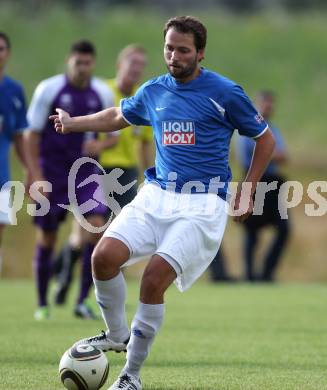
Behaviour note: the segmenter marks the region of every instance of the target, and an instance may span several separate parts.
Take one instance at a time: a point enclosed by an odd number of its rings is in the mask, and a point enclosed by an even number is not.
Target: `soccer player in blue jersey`
[[[1,250],[1,243],[3,231],[5,226],[11,223],[11,218],[9,205],[10,199],[10,188],[5,184],[10,180],[9,163],[9,151],[12,143],[14,144],[17,155],[23,164],[25,164],[22,133],[27,126],[25,102],[24,92],[22,86],[16,81],[5,74],[5,67],[9,58],[11,45],[9,38],[4,32],[0,32],[0,207],[0,252]],[[0,254],[0,273],[2,263]]]
[[[274,139],[266,123],[253,106],[241,87],[220,75],[199,66],[205,55],[206,29],[202,23],[193,17],[185,16],[171,19],[166,23],[164,31],[164,57],[169,73],[150,80],[139,88],[134,97],[122,99],[120,107],[108,109],[93,115],[72,118],[61,109],[52,118],[57,132],[61,133],[89,131],[114,131],[131,125],[153,125],[156,148],[156,166],[145,171],[145,184],[134,200],[123,209],[104,234],[93,254],[93,268],[96,296],[108,329],[100,335],[82,340],[77,343],[88,343],[104,350],[127,350],[127,361],[116,382],[109,389],[141,390],[140,370],[164,318],[164,293],[174,281],[181,291],[186,290],[203,273],[214,257],[221,242],[227,220],[226,193],[231,174],[228,164],[230,139],[236,127],[240,133],[256,139],[256,145],[251,166],[245,179],[248,201],[238,191],[234,207],[239,210],[236,220],[241,221],[251,213],[253,205],[251,196],[269,161],[274,147]],[[129,331],[125,313],[125,281],[120,268],[133,262],[141,255],[152,255],[143,275],[140,290],[140,301]]]

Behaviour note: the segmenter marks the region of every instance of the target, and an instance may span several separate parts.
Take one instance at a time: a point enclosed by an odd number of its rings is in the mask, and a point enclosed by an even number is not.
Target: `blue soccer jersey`
[[[8,76],[4,76],[0,81],[0,187],[10,179],[9,166],[9,149],[15,135],[27,128],[25,99],[23,89],[20,84],[15,81]]]
[[[265,121],[255,108],[240,86],[216,73],[203,68],[198,77],[187,83],[181,83],[175,80],[169,73],[149,81],[139,88],[134,97],[123,99],[121,103],[121,110],[124,117],[129,123],[136,125],[149,125],[153,126],[156,149],[156,157],[155,166],[145,171],[146,180],[160,183],[161,188],[167,189],[168,182],[170,189],[172,180],[176,182],[176,191],[199,192],[210,192],[212,180],[216,178],[221,182],[225,183],[224,188],[220,188],[219,195],[225,198],[228,184],[231,179],[231,172],[229,166],[229,153],[230,141],[234,130],[238,129],[241,134],[254,138],[260,136],[268,127]],[[189,186],[193,182],[202,183],[199,185]],[[218,188],[214,187],[213,192],[217,192]]]

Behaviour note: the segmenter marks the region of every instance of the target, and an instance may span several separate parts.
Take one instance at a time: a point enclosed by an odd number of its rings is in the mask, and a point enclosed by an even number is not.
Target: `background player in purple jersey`
[[[100,164],[108,174],[114,169],[119,168],[125,171],[118,180],[123,186],[128,185],[134,181],[136,182],[129,190],[120,195],[115,192],[114,197],[122,208],[133,200],[137,193],[137,180],[139,179],[139,167],[144,170],[150,166],[152,162],[153,148],[153,139],[151,127],[131,126],[123,132],[101,134],[98,138],[87,141],[85,148],[90,156],[98,156]],[[116,78],[108,80],[107,82],[114,95],[115,105],[119,105],[120,100],[125,97],[133,95],[137,89],[143,75],[147,60],[145,49],[141,45],[131,44],[122,49],[117,58],[117,73]],[[67,296],[72,279],[74,265],[80,256],[80,245],[81,239],[75,222],[73,225],[72,233],[55,260],[55,271],[58,281],[55,299],[57,304],[64,304]],[[106,180],[104,180],[104,192],[109,192],[106,188]]]
[[[11,218],[9,205],[10,197],[10,189],[6,187],[6,182],[10,181],[9,156],[9,151],[12,143],[14,144],[16,152],[21,162],[25,164],[22,132],[27,128],[25,100],[23,88],[19,83],[5,74],[5,68],[9,58],[11,45],[9,38],[4,32],[0,32],[0,274],[2,265],[1,250],[1,244],[3,231],[5,226],[11,223]]]
[[[166,23],[164,31],[164,56],[169,73],[150,80],[138,89],[134,97],[122,99],[121,106],[84,117],[71,118],[64,110],[57,110],[58,114],[52,116],[57,132],[62,133],[89,131],[114,131],[131,125],[153,125],[156,145],[156,165],[146,171],[147,181],[134,200],[122,210],[109,227],[95,249],[92,259],[97,299],[108,329],[100,335],[81,340],[77,343],[88,343],[104,350],[125,351],[127,343],[127,361],[116,382],[109,389],[142,390],[140,371],[163,321],[165,308],[164,295],[168,287],[174,282],[181,291],[185,291],[203,273],[214,257],[219,247],[227,221],[226,185],[231,179],[228,158],[230,141],[235,128],[245,135],[255,138],[256,143],[251,166],[244,181],[249,183],[236,193],[235,208],[238,212],[235,219],[242,222],[253,210],[252,194],[268,163],[274,148],[274,139],[268,126],[256,110],[240,86],[220,75],[200,66],[205,54],[206,38],[206,29],[200,21],[189,16],[173,18]],[[139,303],[129,331],[125,311],[125,283],[120,267],[129,264],[143,253],[152,255],[142,277]],[[213,187],[220,179],[222,186]]]
[[[36,89],[28,112],[29,130],[26,135],[26,146],[28,153],[27,161],[32,183],[47,180],[52,184],[52,191],[47,194],[50,204],[50,210],[46,215],[34,217],[34,222],[37,228],[37,242],[34,263],[38,294],[38,308],[35,314],[36,319],[48,319],[49,313],[47,295],[48,285],[51,274],[52,258],[59,225],[66,218],[67,210],[59,206],[59,204],[69,205],[68,192],[68,175],[73,163],[79,158],[83,156],[83,146],[86,140],[83,134],[72,134],[68,137],[63,137],[53,131],[52,125],[48,118],[49,114],[54,112],[55,107],[62,107],[73,115],[82,115],[89,114],[113,105],[112,94],[106,84],[92,76],[95,64],[96,53],[93,44],[87,41],[79,41],[72,45],[67,61],[67,72],[50,78],[41,82]],[[91,256],[94,246],[99,238],[99,234],[94,234],[83,231],[83,263],[82,267],[80,293],[75,309],[75,315],[87,318],[93,315],[91,310],[86,304],[85,300],[92,282],[91,267]],[[95,166],[91,163],[81,165],[76,180],[75,192],[78,205],[80,206],[92,198],[96,188],[95,183],[90,183],[81,188],[77,188],[78,184],[95,172]],[[92,226],[102,226],[104,222],[104,216],[108,209],[102,204],[97,202],[98,206],[84,215]]]

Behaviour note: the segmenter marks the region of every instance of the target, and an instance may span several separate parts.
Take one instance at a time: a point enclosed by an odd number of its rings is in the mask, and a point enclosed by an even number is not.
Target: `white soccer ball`
[[[74,346],[65,352],[60,361],[59,368],[59,372],[60,378],[65,388],[69,390],[98,390],[103,386],[107,379],[109,371],[109,364],[107,358],[103,352],[93,346],[87,345],[77,345],[79,346]]]

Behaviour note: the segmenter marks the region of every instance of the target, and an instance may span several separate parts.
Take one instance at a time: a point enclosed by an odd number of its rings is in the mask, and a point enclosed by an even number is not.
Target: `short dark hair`
[[[86,40],[81,40],[72,44],[70,51],[71,54],[75,53],[90,54],[94,56],[96,56],[96,51],[95,47],[90,41]]]
[[[177,31],[181,33],[189,33],[193,34],[195,46],[198,51],[205,48],[206,44],[207,36],[207,32],[206,28],[197,18],[190,16],[179,16],[181,17],[176,17],[169,19],[165,25],[164,30],[164,39],[167,33],[170,28],[174,28]]]
[[[7,34],[3,32],[0,31],[0,39],[3,39],[5,42],[8,49],[12,48],[11,47],[11,43],[9,38]]]

